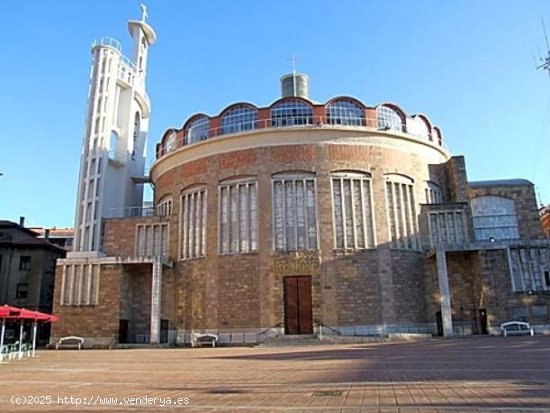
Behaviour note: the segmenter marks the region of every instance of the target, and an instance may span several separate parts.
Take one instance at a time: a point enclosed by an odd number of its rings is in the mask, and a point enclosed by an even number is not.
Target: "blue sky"
[[[524,178],[534,182],[543,203],[550,203],[550,76],[535,68],[534,57],[546,53],[541,18],[550,26],[550,2],[546,0],[521,2],[509,0],[481,1],[366,1],[211,1],[151,0],[147,2],[150,22],[159,38],[150,51],[148,67],[148,92],[153,103],[149,139],[149,165],[155,144],[167,128],[178,127],[194,112],[215,114],[232,102],[247,101],[266,106],[279,97],[279,77],[291,70],[289,58],[294,52],[298,57],[297,69],[309,74],[311,98],[323,102],[336,95],[352,95],[371,106],[388,100],[397,103],[410,114],[425,113],[441,130],[452,155],[465,155],[470,180]],[[25,215],[27,226],[72,227],[91,57],[89,49],[94,39],[107,35],[121,41],[125,55],[132,54],[126,21],[140,18],[139,1],[0,0],[2,43],[0,55],[0,174],[0,219],[16,220]]]

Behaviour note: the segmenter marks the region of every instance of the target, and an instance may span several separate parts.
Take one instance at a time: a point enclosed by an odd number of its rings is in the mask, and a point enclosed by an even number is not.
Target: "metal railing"
[[[105,218],[120,218],[143,217],[149,217],[156,216],[156,208],[152,206],[133,206],[135,207],[112,208],[107,211]]]
[[[102,37],[98,40],[94,40],[92,47],[101,46],[108,46],[113,48],[120,52],[122,50],[120,42],[113,38],[109,37]]]
[[[323,334],[322,329],[325,328],[331,331],[337,335],[342,337],[342,333],[338,330],[330,326],[326,325],[318,320],[314,320],[314,323],[317,324],[319,329],[318,336],[321,341],[323,340]]]
[[[422,137],[408,132],[405,124],[402,125],[402,130],[396,130],[379,124],[377,118],[371,118],[361,119],[361,122],[355,122],[358,120],[353,119],[338,121],[331,119],[327,116],[305,116],[302,115],[283,119],[279,117],[253,121],[247,120],[240,123],[201,130],[199,134],[191,128],[186,129],[183,136],[170,139],[169,137],[159,144],[157,148],[157,159],[179,148],[221,136],[242,133],[248,133],[263,129],[300,128],[305,128],[330,129],[334,128],[341,129],[363,129],[373,131],[378,131],[392,133],[403,133],[416,140],[430,143],[435,146],[442,147],[445,151],[449,151],[442,140],[434,140],[431,134],[427,137]]]

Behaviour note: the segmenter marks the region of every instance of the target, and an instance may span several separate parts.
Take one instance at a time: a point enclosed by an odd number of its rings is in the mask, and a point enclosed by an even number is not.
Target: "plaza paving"
[[[447,412],[550,412],[550,337],[477,337],[409,343],[385,343],[350,345],[324,345],[283,347],[107,350],[87,350],[41,351],[38,358],[0,364],[0,412],[18,411],[31,412],[51,411],[106,412],[179,412],[183,411],[204,412]],[[180,405],[165,405],[169,401]]]

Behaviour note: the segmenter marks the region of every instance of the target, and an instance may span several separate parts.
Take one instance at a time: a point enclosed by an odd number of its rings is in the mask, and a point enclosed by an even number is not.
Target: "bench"
[[[64,337],[60,338],[56,344],[56,350],[60,349],[61,348],[78,348],[80,351],[84,343],[84,338],[76,336],[66,336],[68,337]]]
[[[209,333],[194,333],[192,338],[191,345],[193,347],[195,347],[195,345],[201,346],[204,344],[208,344],[212,346],[213,347],[215,347],[218,341],[218,336],[217,334]]]

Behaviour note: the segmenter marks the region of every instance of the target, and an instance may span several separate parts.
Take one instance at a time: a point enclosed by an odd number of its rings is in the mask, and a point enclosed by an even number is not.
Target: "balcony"
[[[290,128],[299,129],[348,129],[369,131],[402,135],[409,139],[421,142],[427,142],[434,146],[440,147],[447,152],[449,151],[443,141],[437,142],[431,140],[431,135],[427,137],[421,137],[408,132],[404,123],[399,130],[394,129],[388,126],[379,126],[376,118],[356,119],[345,122],[331,122],[327,116],[322,116],[296,115],[298,116],[282,118],[281,117],[255,120],[245,120],[240,123],[233,123],[226,125],[211,128],[207,125],[201,125],[197,128],[189,128],[184,131],[184,135],[167,139],[158,146],[157,155],[157,159],[184,146],[194,144],[214,138],[236,134],[240,134],[253,133],[258,130]]]

